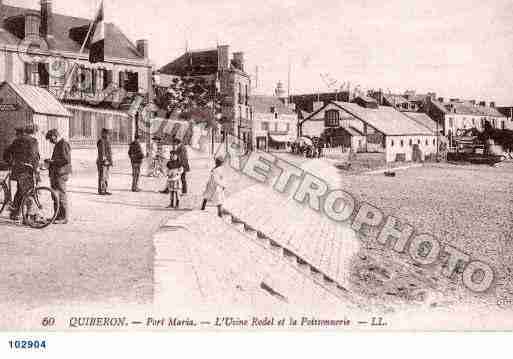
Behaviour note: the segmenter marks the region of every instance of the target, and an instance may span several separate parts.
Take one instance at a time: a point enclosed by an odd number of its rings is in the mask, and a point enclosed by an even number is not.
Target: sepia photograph
[[[513,3],[508,0],[483,1],[261,0],[124,0],[0,0],[0,332],[196,332],[213,331],[370,332],[513,331]],[[46,350],[44,337],[8,342],[11,350]]]

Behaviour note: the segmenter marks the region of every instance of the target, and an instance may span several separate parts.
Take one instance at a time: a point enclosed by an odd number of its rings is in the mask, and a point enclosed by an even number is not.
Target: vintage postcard
[[[71,0],[0,0],[0,331],[128,332],[137,331],[508,331],[513,329],[513,130],[512,1],[413,1],[209,0]],[[15,348],[42,346],[44,342],[11,342]]]

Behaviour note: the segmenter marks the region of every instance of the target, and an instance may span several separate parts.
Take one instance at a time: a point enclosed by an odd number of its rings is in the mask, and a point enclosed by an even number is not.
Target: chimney
[[[30,10],[25,13],[25,38],[38,38],[40,34],[41,18],[39,12],[31,10]]]
[[[227,45],[220,45],[222,46],[218,46],[218,70],[225,70],[229,68],[229,46]]]
[[[53,37],[53,19],[52,0],[41,0],[41,37]]]
[[[239,70],[244,71],[244,53],[242,52],[237,52],[233,53],[233,59],[237,66]]]
[[[141,39],[136,41],[136,46],[139,53],[146,59],[150,58],[149,57],[149,44],[148,40],[144,39]]]
[[[490,106],[488,107],[495,108],[495,102],[490,102],[489,105]]]

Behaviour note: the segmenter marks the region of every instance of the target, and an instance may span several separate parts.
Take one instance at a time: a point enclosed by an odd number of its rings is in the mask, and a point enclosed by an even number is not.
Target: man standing
[[[12,144],[8,146],[5,150],[3,154],[3,161],[7,164],[9,168],[12,168],[14,164],[14,149],[15,141],[23,136],[24,131],[23,128],[16,128],[15,131],[15,138]],[[11,181],[15,182],[17,181],[14,175],[14,173],[11,173],[10,180]],[[12,197],[7,199],[9,200],[7,201],[12,202]]]
[[[144,156],[139,140],[140,139],[139,135],[135,135],[134,141],[130,144],[128,154],[131,161],[132,169],[132,192],[139,192],[141,191],[138,186],[139,179],[140,175],[141,166]]]
[[[101,133],[101,137],[97,143],[98,155],[97,161],[98,175],[98,193],[101,195],[112,195],[108,190],[108,186],[110,171],[111,166],[112,168],[112,154],[111,145],[109,139],[109,130],[104,128]]]
[[[13,220],[19,220],[21,203],[23,197],[34,185],[34,179],[39,177],[37,173],[40,159],[38,141],[32,136],[35,131],[34,125],[30,125],[24,128],[23,135],[13,141],[11,146],[12,174],[17,181],[17,189],[14,198],[13,207],[9,217]],[[35,171],[36,176],[33,175]]]
[[[183,166],[183,171],[181,175],[182,189],[182,194],[185,195],[187,194],[187,184],[186,173],[190,171],[190,168],[186,146],[184,145],[180,139],[175,139],[175,143],[177,147],[176,150],[178,154],[178,159],[181,164],[182,168]]]
[[[59,133],[56,129],[52,129],[47,132],[46,137],[47,140],[54,145],[54,148],[52,156],[50,160],[45,160],[45,162],[48,166],[50,183],[51,188],[57,192],[59,198],[60,208],[56,218],[55,223],[60,224],[67,224],[69,219],[69,211],[66,192],[66,184],[72,171],[71,160],[71,148],[68,142],[61,138]]]

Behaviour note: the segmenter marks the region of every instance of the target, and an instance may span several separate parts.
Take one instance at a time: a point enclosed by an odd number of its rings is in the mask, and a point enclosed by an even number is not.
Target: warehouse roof
[[[426,114],[425,113],[417,112],[403,112],[405,115],[409,117],[433,131],[435,134],[437,130],[440,130],[440,126],[437,126],[437,123]]]
[[[420,124],[392,107],[384,106],[380,106],[376,109],[362,107],[355,103],[341,102],[332,102],[342,109],[379,131],[386,135],[431,135],[434,133],[423,125]]]

